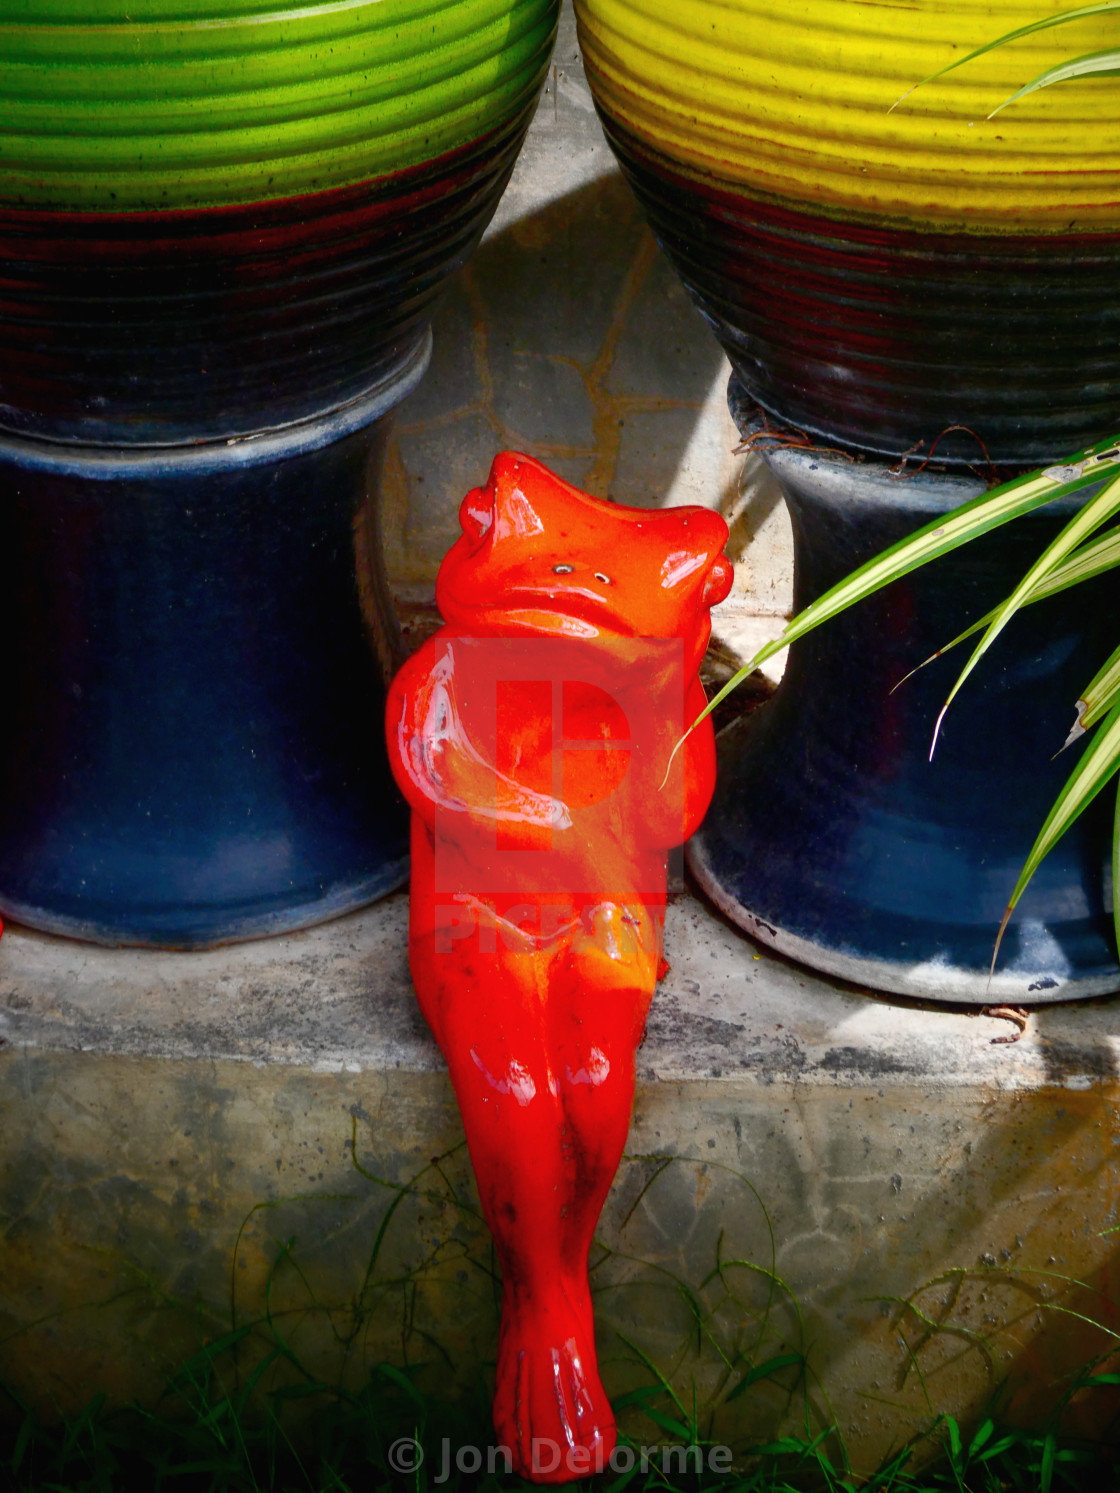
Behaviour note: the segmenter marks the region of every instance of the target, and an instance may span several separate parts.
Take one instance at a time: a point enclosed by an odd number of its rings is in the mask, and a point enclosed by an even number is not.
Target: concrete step
[[[591,1264],[604,1379],[612,1395],[653,1380],[642,1354],[670,1379],[713,1436],[737,1450],[791,1427],[838,1425],[855,1465],[866,1470],[933,1422],[936,1412],[977,1415],[997,1389],[1010,1413],[1033,1425],[1083,1363],[1111,1350],[1120,1321],[1112,1300],[1120,999],[1037,1009],[1019,1041],[1009,1020],[888,1000],[828,981],[755,947],[687,892],[674,898],[665,926],[669,973],[658,990],[642,1051],[629,1149],[604,1213]],[[277,1331],[320,1379],[356,1383],[377,1360],[427,1365],[420,1382],[468,1392],[495,1357],[496,1272],[446,1071],[413,1000],[406,964],[407,897],[400,893],[361,913],[291,936],[194,954],[100,949],[9,927],[0,947],[0,1377],[40,1407],[76,1408],[96,1392],[152,1404],[181,1360],[234,1326],[256,1324],[241,1352],[261,1352]],[[747,1365],[802,1352],[809,1373],[792,1366],[727,1401]],[[1099,1390],[1076,1397],[1069,1414],[1093,1420],[1112,1409]],[[624,1423],[639,1442],[662,1436],[634,1410]]]

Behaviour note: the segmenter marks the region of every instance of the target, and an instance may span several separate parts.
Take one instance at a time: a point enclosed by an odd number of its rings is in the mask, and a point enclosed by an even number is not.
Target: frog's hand
[[[667,849],[683,843],[700,827],[714,791],[716,766],[714,736],[710,718],[704,719],[682,741],[678,725],[670,716],[658,729],[638,762],[637,792],[633,798],[637,806],[636,840],[647,847]],[[684,716],[686,729],[705,710],[706,697],[699,681],[693,681],[686,696]]]
[[[401,669],[391,685],[387,706],[387,733],[390,761],[399,787],[414,811],[434,829],[438,810],[441,815],[440,832],[453,839],[461,834],[494,837],[500,824],[505,848],[549,848],[552,831],[571,828],[571,815],[562,802],[500,773],[471,735],[458,699],[454,650],[437,636],[424,645]]]

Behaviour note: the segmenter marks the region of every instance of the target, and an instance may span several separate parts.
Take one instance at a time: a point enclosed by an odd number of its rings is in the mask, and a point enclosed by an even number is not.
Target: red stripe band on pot
[[[420,342],[434,298],[447,276],[464,264],[490,219],[514,163],[531,111],[523,108],[505,127],[432,163],[374,182],[278,201],[204,209],[112,214],[6,209],[0,213],[0,428],[68,440],[146,444],[240,434],[299,419],[357,396]]]
[[[961,467],[989,455],[998,466],[1033,468],[1105,437],[1120,419],[1120,232],[1052,234],[941,232],[857,221],[755,196],[726,184],[701,183],[604,115],[604,128],[663,248],[720,340],[751,397],[776,417],[825,442],[895,457],[918,446],[926,450],[951,425],[967,425],[937,441],[938,460]]]

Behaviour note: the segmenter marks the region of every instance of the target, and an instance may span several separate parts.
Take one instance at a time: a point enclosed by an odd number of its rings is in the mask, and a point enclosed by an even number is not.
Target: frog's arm
[[[441,812],[441,834],[456,839],[456,817],[462,816],[463,834],[493,836],[501,824],[505,848],[539,848],[543,834],[546,847],[551,831],[571,828],[571,816],[562,801],[536,791],[499,772],[472,737],[458,698],[455,647],[437,636],[426,643],[399,671],[390,689],[387,705],[387,735],[390,759],[395,778],[411,808],[434,828],[437,811]]]

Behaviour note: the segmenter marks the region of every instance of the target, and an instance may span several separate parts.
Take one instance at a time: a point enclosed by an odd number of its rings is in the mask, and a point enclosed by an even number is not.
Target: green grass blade
[[[619,1332],[619,1339],[640,1359],[643,1364],[657,1379],[662,1389],[675,1406],[683,1421],[687,1416],[687,1412],[666,1377],[653,1361],[630,1338]],[[644,1404],[643,1411],[653,1419],[655,1418]],[[690,1434],[685,1427],[685,1437]]]
[[[1093,532],[1120,511],[1120,477],[1113,477],[1104,488],[1084,505],[1067,524],[1001,605],[953,686],[937,718],[930,753],[932,757],[945,715],[957,694],[982,657],[1017,611],[1039,578],[1048,574],[1063,560],[1081,545]]]
[[[1000,103],[986,118],[992,119],[1012,104],[1034,92],[1060,82],[1087,76],[1114,76],[1120,73],[1120,50],[1110,49],[1067,60],[1044,71]]]
[[[1002,1456],[1004,1452],[1018,1443],[1020,1437],[1015,1433],[1001,1437],[994,1441],[990,1442],[980,1451],[975,1460],[981,1464]]]
[[[683,1441],[691,1444],[695,1439],[695,1433],[693,1428],[681,1421],[662,1412],[647,1404],[642,1406],[642,1413],[658,1427]]]
[[[759,1456],[796,1456],[803,1459],[813,1450],[815,1442],[808,1442],[796,1436],[786,1436],[777,1440],[748,1447],[745,1454],[752,1457]]]
[[[1057,1448],[1055,1432],[1051,1430],[1046,1433],[1040,1467],[1039,1488],[1041,1493],[1051,1493],[1051,1489]]]
[[[31,1440],[34,1428],[34,1424],[30,1413],[25,1413],[21,1423],[20,1428],[9,1463],[9,1471],[14,1475],[18,1473]]]
[[[659,1384],[641,1386],[611,1399],[611,1407],[616,1416],[624,1409],[637,1405],[642,1408],[651,1400],[663,1395],[665,1391]]]
[[[987,1417],[974,1434],[970,1443],[968,1451],[969,1459],[973,1458],[990,1439],[994,1431],[994,1422]]]
[[[753,1384],[774,1374],[782,1369],[796,1365],[805,1366],[804,1354],[796,1353],[788,1353],[775,1356],[760,1364],[754,1366],[746,1372],[726,1397],[726,1402],[730,1403],[741,1395]]]
[[[913,1447],[905,1447],[898,1453],[873,1476],[871,1480],[862,1486],[861,1493],[890,1493],[907,1461],[911,1459],[913,1452]],[[852,1487],[849,1482],[845,1487]]]
[[[635,1460],[627,1470],[623,1472],[605,1488],[605,1493],[621,1493],[639,1474],[641,1470],[641,1460]]]
[[[1098,729],[1058,796],[1024,864],[1001,923],[992,960],[993,972],[1002,938],[1012,913],[1039,864],[1095,796],[1120,769],[1120,704],[1116,704]],[[1116,886],[1114,877],[1114,915],[1116,910]],[[1118,856],[1114,836],[1114,865]]]
[[[962,1455],[962,1444],[958,1422],[952,1415],[944,1415],[943,1420],[946,1426],[950,1455],[955,1464],[960,1462]]]

